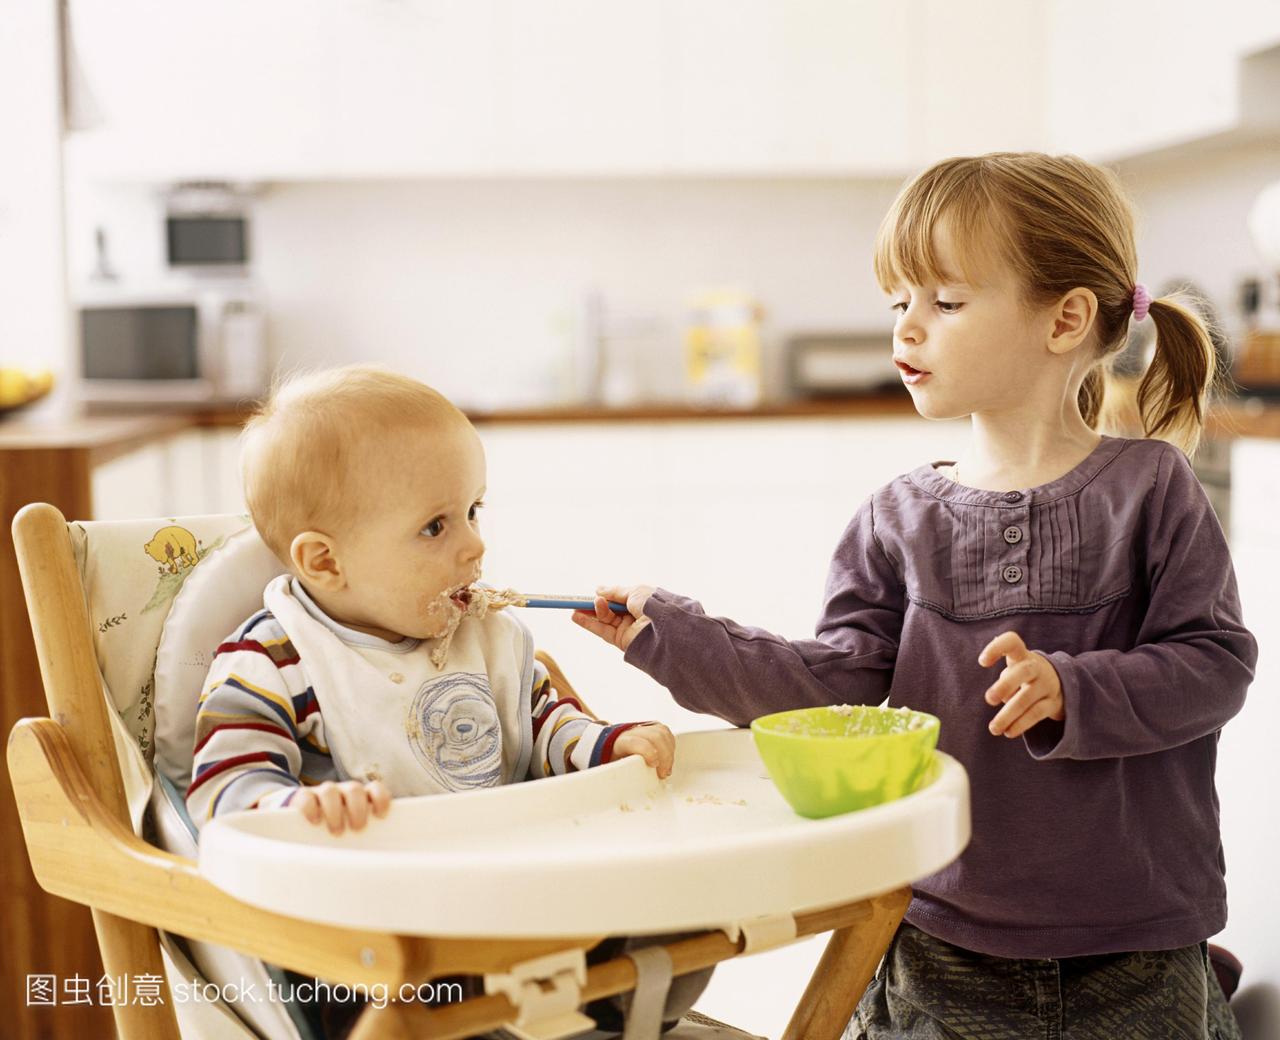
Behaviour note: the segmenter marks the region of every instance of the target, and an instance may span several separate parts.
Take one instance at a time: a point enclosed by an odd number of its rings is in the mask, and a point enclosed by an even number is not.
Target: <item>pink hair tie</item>
[[[1133,319],[1137,322],[1143,321],[1148,315],[1152,301],[1151,297],[1146,287],[1139,282],[1133,289]]]

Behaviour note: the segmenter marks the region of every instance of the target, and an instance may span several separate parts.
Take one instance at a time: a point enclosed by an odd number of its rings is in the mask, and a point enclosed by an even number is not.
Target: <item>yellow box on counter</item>
[[[764,314],[758,302],[747,293],[737,290],[717,290],[700,294],[691,301],[684,337],[686,380],[690,399],[701,404],[744,407],[759,403],[762,391],[761,356],[761,326]]]

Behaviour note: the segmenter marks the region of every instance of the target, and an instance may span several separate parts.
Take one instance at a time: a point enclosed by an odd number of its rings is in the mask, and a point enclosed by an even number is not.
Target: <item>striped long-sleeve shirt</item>
[[[301,786],[349,779],[327,744],[324,717],[299,654],[276,618],[266,609],[259,611],[218,647],[198,706],[192,778],[185,800],[197,828],[218,814],[241,809],[283,807]],[[543,667],[537,663],[528,697],[534,746],[527,779],[577,771],[610,761],[616,739],[623,731],[643,723],[608,724],[595,719],[574,698],[557,693]]]

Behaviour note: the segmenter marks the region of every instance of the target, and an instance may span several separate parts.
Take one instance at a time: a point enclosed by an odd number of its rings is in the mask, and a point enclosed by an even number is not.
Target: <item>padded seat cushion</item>
[[[263,605],[263,590],[271,580],[286,570],[251,526],[230,536],[195,567],[175,598],[164,623],[155,660],[155,766],[183,793],[190,784],[197,706],[215,649]]]

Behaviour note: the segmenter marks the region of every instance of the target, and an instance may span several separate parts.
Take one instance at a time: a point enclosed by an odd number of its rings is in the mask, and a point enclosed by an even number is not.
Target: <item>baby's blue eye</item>
[[[485,503],[481,501],[473,504],[469,509],[468,518],[471,521],[475,521],[478,517],[479,511],[484,508]]]
[[[422,529],[422,533],[432,538],[438,537],[444,530],[443,520],[435,519],[430,522]]]

